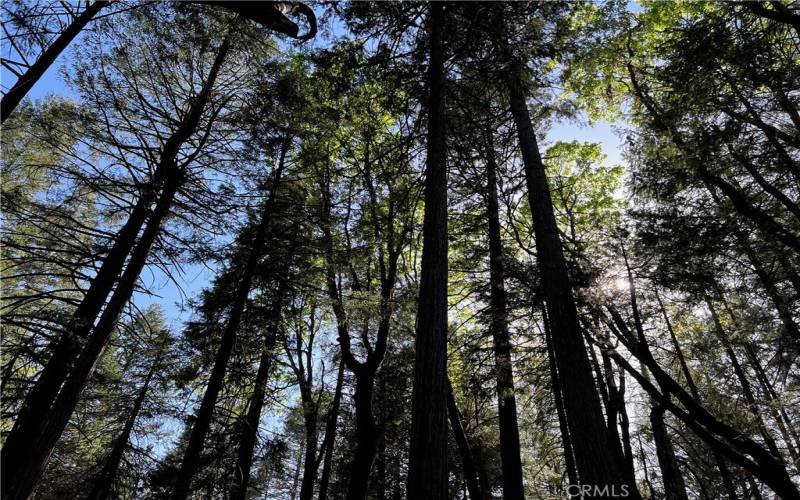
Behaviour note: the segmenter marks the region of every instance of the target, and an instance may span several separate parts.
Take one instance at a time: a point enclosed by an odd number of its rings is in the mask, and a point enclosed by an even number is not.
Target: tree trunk
[[[53,42],[19,78],[12,88],[3,96],[0,102],[0,124],[4,123],[21,101],[62,52],[93,18],[101,9],[111,2],[102,0],[90,4],[57,36]]]
[[[627,480],[635,484],[635,476],[634,459],[630,440],[629,425],[624,394],[624,386],[617,386],[614,376],[613,366],[607,353],[601,351],[603,366],[602,372],[605,378],[607,387],[609,404],[607,408],[607,425],[612,439],[618,439],[619,445],[618,451],[620,458],[620,465],[625,475]],[[624,373],[621,369],[622,376],[624,382]],[[617,430],[618,422],[620,423]]]
[[[570,485],[575,485],[579,484],[574,459],[573,449],[569,432],[569,428],[563,402],[561,389],[562,385],[559,377],[555,355],[552,344],[552,335],[545,305],[542,303],[542,312],[546,343],[548,354],[548,361],[551,378],[552,390],[554,398],[554,402],[557,412],[567,475]]]
[[[144,383],[135,401],[121,433],[115,441],[113,448],[111,452],[106,460],[102,470],[96,479],[94,486],[86,500],[106,500],[112,492],[112,486],[118,471],[132,431],[146,397],[151,381],[161,361],[162,353],[159,353],[147,374]]]
[[[325,434],[323,467],[320,482],[319,500],[326,500],[331,472],[333,451],[335,443],[336,432],[344,378],[344,370],[345,364],[341,360],[338,371],[337,381],[332,404],[328,417]]]
[[[447,187],[444,90],[444,52],[443,35],[446,16],[444,3],[432,1],[429,5],[430,45],[427,156],[422,258],[415,346],[415,365],[412,398],[412,418],[407,486],[407,497],[411,500],[444,500],[448,498],[447,433],[447,281],[448,277]]]
[[[654,441],[656,445],[656,450],[660,468],[662,473],[662,479],[665,491],[665,500],[688,500],[685,483],[682,475],[677,463],[673,448],[668,436],[664,419],[664,407],[657,405],[651,409],[650,419],[652,426]]]
[[[18,452],[18,462],[13,462],[14,475],[11,475],[9,462],[5,462],[3,473],[10,475],[3,494],[3,499],[27,499],[44,470],[57,441],[65,428],[78,402],[79,396],[95,369],[98,361],[110,338],[119,316],[132,295],[138,277],[145,265],[150,249],[158,234],[181,182],[177,175],[168,182],[140,239],[133,251],[129,263],[91,336],[88,340],[49,412],[41,417],[43,421],[39,431],[25,449]]]
[[[519,500],[524,498],[524,490],[514,384],[511,341],[507,323],[506,294],[504,283],[505,276],[502,253],[502,242],[499,215],[499,206],[497,192],[497,170],[492,141],[488,139],[486,149],[487,193],[487,209],[489,244],[490,282],[489,312],[491,316],[491,329],[494,345],[496,385],[498,401],[498,418],[503,485],[503,498],[510,500]]]
[[[264,349],[261,355],[252,393],[249,401],[247,414],[241,423],[241,434],[239,442],[236,467],[234,471],[234,481],[231,488],[230,495],[230,500],[245,500],[252,466],[253,454],[258,437],[258,430],[264,401],[266,385],[272,367],[273,355],[272,351],[280,330],[281,309],[285,285],[284,281],[280,280],[270,320],[268,336],[264,343]]]
[[[310,397],[305,397],[303,402],[306,437],[305,441],[305,452],[303,472],[299,496],[299,500],[312,500],[314,488],[319,462],[317,458],[317,450],[318,442],[317,425],[318,409]]]
[[[372,401],[374,386],[374,376],[368,373],[364,373],[356,376],[356,386],[354,394],[356,429],[357,442],[351,466],[347,492],[346,500],[358,500],[365,499],[367,495],[370,472],[376,455],[378,441],[380,437],[380,431],[374,421],[372,410]]]
[[[202,401],[197,413],[179,471],[176,477],[172,500],[185,500],[189,494],[192,479],[198,467],[205,438],[209,428],[213,411],[223,384],[228,362],[234,346],[238,329],[245,307],[259,259],[263,252],[267,229],[270,224],[277,191],[285,164],[285,158],[292,140],[286,137],[281,147],[279,162],[268,198],[265,203],[261,219],[252,243],[247,261],[242,273],[230,311],[229,316]]]
[[[700,395],[687,364],[685,357],[678,341],[670,320],[657,289],[654,289],[655,295],[661,311],[677,357],[691,395],[699,402],[701,399]],[[711,449],[716,467],[719,469],[724,489],[730,500],[738,500],[738,496],[727,465],[718,451]]]
[[[580,484],[614,487],[620,491],[623,484],[633,493],[637,488],[624,479],[611,451],[608,434],[603,422],[603,415],[580,328],[576,309],[545,172],[522,87],[522,69],[519,65],[508,86],[511,110],[516,125],[525,171],[529,202],[532,214],[538,261],[547,311],[552,329],[553,345],[561,381],[567,418]]]
[[[800,497],[797,486],[792,482],[784,465],[760,444],[741,432],[715,417],[704,408],[701,403],[691,396],[655,361],[648,345],[636,342],[619,314],[613,307],[607,306],[619,331],[609,323],[617,338],[625,344],[629,351],[653,373],[659,387],[657,388],[639,372],[635,370],[627,360],[614,351],[609,351],[609,355],[622,367],[635,378],[641,387],[656,401],[687,425],[693,432],[713,449],[751,473],[781,496],[791,498]],[[675,397],[681,406],[672,402],[671,396]]]
[[[783,457],[777,447],[777,445],[767,428],[757,402],[750,383],[741,365],[719,317],[715,307],[710,299],[706,298],[706,303],[708,306],[714,323],[717,336],[724,348],[730,361],[736,376],[741,386],[745,400],[752,415],[755,417],[760,433],[770,452],[779,462],[783,463]]]
[[[27,397],[2,450],[2,482],[5,486],[2,500],[12,499],[14,494],[27,495],[24,481],[37,481],[21,471],[29,466],[35,469],[43,465],[25,464],[28,459],[36,461],[48,456],[52,450],[47,449],[37,453],[30,449],[30,444],[40,438],[46,426],[59,427],[58,418],[48,423],[49,414],[55,410],[56,401],[79,349],[77,338],[87,338],[133,247],[149,249],[152,242],[144,245],[146,238],[143,233],[139,243],[135,243],[136,237],[147,219],[147,213],[153,201],[158,200],[145,232],[151,228],[160,229],[161,222],[154,220],[166,216],[176,192],[183,180],[175,162],[180,147],[196,129],[223,61],[229,49],[227,38],[220,47],[206,82],[178,128],[165,143],[158,166],[150,184],[144,188],[128,219],[119,232],[109,252],[81,302],[76,309],[67,326],[67,331],[54,348],[54,352],[41,374],[36,384]],[[83,349],[88,353],[95,351],[99,357],[116,320],[127,300],[120,303],[119,298],[126,296],[125,292],[118,292],[124,282],[137,279],[146,259],[146,254],[141,257],[141,266],[133,265],[133,255],[103,316],[107,323],[101,318]],[[76,366],[71,370],[91,374],[96,360],[87,359],[88,366]],[[69,418],[74,408],[74,403],[71,408],[59,409]],[[162,195],[158,194],[162,184],[167,184]],[[120,310],[109,309],[112,301]],[[37,478],[41,472],[29,471]],[[82,391],[83,385],[72,390]],[[57,430],[56,440],[62,431]],[[34,459],[32,455],[41,455]]]
[[[448,416],[451,428],[458,448],[467,485],[467,489],[472,500],[484,500],[485,496],[480,487],[478,480],[477,469],[472,454],[470,445],[462,425],[460,414],[457,407],[452,388],[448,380]]]

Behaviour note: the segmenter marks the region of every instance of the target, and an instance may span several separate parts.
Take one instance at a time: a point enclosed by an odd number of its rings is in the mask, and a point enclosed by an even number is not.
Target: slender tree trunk
[[[796,346],[800,345],[800,328],[794,319],[791,312],[791,305],[788,300],[777,287],[774,281],[766,270],[760,259],[750,246],[745,236],[741,231],[737,229],[736,234],[743,249],[749,260],[753,266],[755,272],[764,289],[772,302],[779,317],[784,326],[787,339]]]
[[[651,422],[653,426],[654,441],[667,496],[670,499],[685,499],[687,495],[684,480],[676,460],[670,437],[666,429],[663,416],[664,408],[651,400]],[[647,344],[638,303],[636,283],[624,245],[622,245],[622,254],[626,270],[629,286],[629,294],[634,323],[639,342]],[[642,366],[642,374],[647,376],[647,369]]]
[[[297,459],[297,463],[293,477],[292,485],[291,490],[291,499],[296,500],[299,494],[300,478],[301,465],[300,464],[302,459],[305,455],[305,440],[301,444],[301,447]]]
[[[782,403],[773,388],[759,360],[756,352],[751,343],[744,341],[742,343],[747,357],[755,373],[760,386],[762,387],[762,393],[768,404],[766,405],[784,439],[788,451],[794,462],[800,462],[797,452],[793,444],[792,439],[796,443],[800,442],[796,431],[787,417]],[[720,295],[721,302],[726,312],[731,319],[737,330],[742,331],[742,327],[737,319],[736,315],[723,295]],[[788,424],[788,430],[784,423],[784,418]],[[766,425],[763,432],[768,432]],[[740,369],[744,378],[744,371]],[[749,389],[752,395],[752,388]],[[745,379],[748,386],[749,382]]]
[[[742,391],[751,413],[755,418],[762,436],[770,452],[779,462],[783,463],[783,457],[777,447],[777,445],[767,428],[755,397],[750,383],[741,365],[719,317],[713,302],[707,298],[706,303],[709,308],[715,327],[715,331],[720,341],[725,349],[736,376],[742,388]]]
[[[75,18],[56,38],[53,42],[19,78],[12,88],[3,96],[0,102],[0,124],[4,123],[21,101],[62,52],[94,17],[104,7],[110,3],[109,1],[95,1],[87,6],[82,13]]]
[[[259,364],[254,384],[254,388],[249,401],[247,414],[241,423],[241,434],[239,442],[236,467],[234,471],[234,481],[231,488],[230,495],[230,500],[245,500],[252,466],[253,454],[258,437],[258,430],[264,401],[266,386],[272,366],[273,356],[272,351],[280,330],[281,310],[285,285],[284,281],[280,280],[270,320],[268,336],[264,343],[264,348],[259,360]]]
[[[623,368],[634,377],[642,388],[655,400],[683,422],[700,438],[716,451],[753,474],[766,485],[773,489],[778,495],[789,498],[800,497],[797,486],[792,482],[784,465],[760,444],[741,432],[713,416],[696,399],[691,396],[656,362],[648,345],[637,343],[619,314],[612,306],[606,306],[614,320],[609,326],[618,338],[625,344],[629,351],[653,373],[659,387],[657,388],[631,365],[627,360],[614,351],[609,351],[609,355]],[[679,406],[671,401],[672,395],[683,405]]]
[[[606,353],[601,351],[603,363],[603,368],[602,372],[605,377],[608,394],[609,404],[607,408],[607,426],[612,437],[618,439],[619,447],[618,451],[621,461],[620,465],[623,471],[626,475],[627,480],[635,484],[636,480],[635,475],[634,462],[630,440],[629,427],[627,413],[625,406],[624,393],[617,387],[614,376],[613,366],[610,359]],[[626,425],[620,425],[617,430],[618,422],[624,422]],[[613,427],[614,431],[610,431]]]
[[[487,184],[487,209],[489,244],[490,276],[490,288],[489,309],[491,317],[491,329],[494,345],[496,385],[498,400],[498,418],[503,485],[503,497],[508,500],[519,500],[524,498],[524,490],[514,384],[511,341],[507,323],[506,294],[504,282],[505,276],[502,253],[502,242],[499,215],[499,206],[497,192],[497,170],[492,141],[487,139],[486,156]]]
[[[485,498],[478,481],[477,469],[474,461],[469,443],[461,422],[461,418],[456,403],[452,388],[448,380],[448,416],[450,424],[459,452],[470,498],[474,500],[482,500]]]
[[[680,470],[677,466],[677,462],[671,442],[668,436],[664,419],[664,407],[657,405],[651,409],[650,418],[656,450],[665,490],[665,500],[688,500],[685,483]]]
[[[774,420],[778,426],[790,455],[795,463],[800,465],[800,455],[797,453],[800,448],[800,438],[794,425],[785,410],[784,403],[781,401],[772,384],[769,380],[756,354],[751,345],[747,344],[745,348],[750,363],[753,367],[762,388],[762,392],[766,397],[770,411]]]
[[[386,400],[387,396],[386,385],[386,377],[384,371],[379,377],[379,389],[380,399],[378,421],[378,426],[382,431],[379,440],[377,462],[377,481],[376,492],[377,500],[386,500],[387,486],[387,457],[386,428],[387,424],[386,413]]]
[[[674,349],[691,395],[699,402],[701,401],[700,395],[681,348],[669,317],[656,288],[654,292],[665,322]],[[721,455],[717,451],[712,449],[712,454],[716,466],[720,472],[720,476],[722,480],[725,491],[730,500],[738,500],[738,496],[728,467]]]
[[[146,398],[151,381],[156,371],[159,367],[162,357],[162,353],[159,353],[147,374],[144,382],[142,386],[126,421],[121,433],[115,441],[114,445],[111,452],[108,456],[102,470],[96,479],[92,490],[86,500],[106,500],[112,492],[111,490],[113,483],[116,478],[124,453],[127,448],[131,433]]]
[[[554,349],[552,345],[552,335],[546,308],[543,302],[542,307],[542,312],[546,342],[548,354],[548,361],[551,378],[552,390],[555,404],[557,412],[567,475],[570,485],[575,485],[579,484],[577,474],[567,418],[564,408],[561,389],[562,386],[558,372]]]
[[[317,458],[318,439],[317,428],[318,409],[309,396],[303,401],[306,438],[304,464],[303,472],[299,496],[299,500],[312,500],[314,491],[314,484],[316,479],[319,462]]]
[[[281,147],[279,162],[268,198],[265,203],[262,216],[249,252],[248,259],[241,275],[240,280],[230,311],[229,316],[201,404],[197,411],[195,419],[176,480],[172,496],[172,500],[185,500],[189,494],[192,479],[198,468],[206,435],[210,426],[213,411],[223,384],[228,362],[234,346],[238,329],[245,307],[259,259],[263,252],[267,232],[274,208],[276,194],[285,164],[285,158],[292,140],[286,137]]]
[[[552,329],[553,346],[556,357],[579,480],[583,484],[614,487],[620,490],[623,484],[632,492],[636,492],[635,485],[627,483],[614,458],[603,418],[601,407],[581,331],[554,212],[547,179],[523,91],[522,68],[519,64],[508,85],[511,110],[516,125],[525,171],[529,202],[532,213],[538,263],[547,310]]]
[[[430,46],[427,154],[423,232],[423,245],[415,346],[415,365],[412,398],[412,418],[407,486],[408,500],[444,500],[448,498],[447,441],[447,281],[448,277],[447,185],[444,96],[445,92],[443,35],[446,16],[443,2],[430,2],[429,6]]]
[[[326,500],[327,496],[331,472],[333,451],[335,443],[336,432],[344,378],[344,370],[345,364],[342,360],[339,366],[334,397],[327,421],[325,435],[323,466],[320,482],[319,500]]]

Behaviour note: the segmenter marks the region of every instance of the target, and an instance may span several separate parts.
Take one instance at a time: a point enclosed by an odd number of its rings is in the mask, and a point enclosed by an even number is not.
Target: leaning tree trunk
[[[161,362],[163,350],[157,356],[146,376],[145,380],[136,399],[124,426],[104,464],[103,468],[97,477],[93,488],[86,500],[106,500],[112,492],[112,486],[123,458],[124,453],[128,446],[130,436],[145,400],[153,377]]]
[[[662,473],[662,479],[665,491],[665,500],[688,500],[685,483],[677,462],[673,448],[668,436],[664,419],[664,407],[657,405],[651,409],[650,418],[659,465]]]
[[[183,176],[176,173],[167,183],[140,239],[133,251],[129,262],[110,300],[51,408],[43,418],[44,422],[32,441],[28,445],[17,457],[19,461],[13,462],[14,476],[5,469],[11,469],[10,462],[4,462],[3,474],[9,474],[9,481],[4,483],[3,499],[28,499],[36,483],[42,475],[57,441],[63,432],[78,402],[81,393],[93,373],[108,342],[119,317],[132,294],[139,276],[145,265],[152,246],[168,213],[175,195],[182,182]]]
[[[661,312],[674,349],[687,385],[691,394],[697,401],[701,401],[699,392],[690,371],[681,347],[679,343],[671,322],[657,289],[654,289],[654,293]],[[717,451],[712,449],[712,455],[716,466],[720,473],[724,488],[729,500],[738,500],[738,495],[728,467],[723,458]]]
[[[710,298],[706,298],[706,303],[709,308],[715,328],[714,329],[720,342],[724,348],[738,380],[742,388],[742,392],[747,403],[751,413],[755,419],[761,435],[771,454],[780,462],[785,465],[782,454],[780,452],[774,439],[771,435],[765,423],[753,391],[752,387],[736,354],[718,315],[717,311]]]
[[[567,475],[570,484],[578,484],[577,472],[575,464],[573,448],[569,432],[569,428],[563,402],[560,377],[558,373],[557,364],[553,347],[552,335],[545,305],[541,304],[545,335],[545,341],[548,353],[548,363],[550,372],[553,396],[558,418]]]
[[[268,198],[264,205],[263,212],[250,249],[248,259],[242,272],[241,277],[230,311],[228,319],[201,404],[197,411],[186,449],[176,478],[172,496],[172,500],[184,500],[188,497],[192,479],[199,465],[205,438],[211,423],[211,417],[223,384],[228,362],[235,344],[236,336],[259,260],[263,252],[267,229],[270,224],[275,202],[276,192],[279,185],[291,139],[286,137],[281,147],[279,162]]]
[[[333,450],[335,445],[336,432],[344,379],[344,371],[345,365],[342,360],[339,366],[334,396],[327,420],[324,443],[324,456],[322,465],[323,469],[320,477],[319,492],[318,500],[326,500],[332,465]]]
[[[613,323],[609,323],[609,328],[626,347],[654,376],[658,387],[631,366],[630,362],[613,350],[609,350],[609,355],[622,367],[636,379],[639,384],[651,397],[684,423],[701,439],[713,449],[754,475],[781,497],[790,498],[800,497],[800,490],[792,481],[783,463],[759,443],[740,431],[715,417],[697,400],[688,393],[655,360],[648,344],[637,342],[618,312],[611,306],[606,306],[613,319]],[[671,400],[673,396],[681,406]]]
[[[0,102],[0,124],[4,123],[9,116],[16,108],[21,101],[62,52],[71,42],[95,16],[101,9],[110,3],[109,1],[95,1],[87,6],[85,10],[69,24],[66,29],[57,36],[53,42],[19,78],[12,88],[3,96]]]
[[[523,91],[522,68],[518,67],[508,84],[511,110],[516,125],[523,161],[536,243],[538,265],[541,276],[546,306],[551,327],[553,344],[578,475],[581,484],[600,485],[621,489],[624,484],[630,492],[636,492],[636,485],[627,483],[617,464],[609,442],[607,430],[603,424],[603,415],[581,331],[555,216],[547,179]]]
[[[269,331],[260,357],[252,394],[249,401],[247,414],[241,423],[241,433],[237,455],[237,461],[234,473],[234,481],[231,488],[230,495],[230,500],[245,500],[253,461],[253,453],[258,437],[258,431],[266,390],[266,386],[272,366],[273,356],[272,350],[275,344],[280,329],[281,305],[283,299],[284,281],[280,280],[268,327]]]
[[[176,163],[176,159],[180,148],[196,130],[220,68],[229,49],[227,38],[220,48],[202,90],[192,102],[189,111],[177,129],[166,141],[152,180],[144,189],[126,222],[118,233],[109,252],[81,302],[76,309],[68,323],[66,332],[54,347],[54,352],[38,379],[36,384],[26,398],[2,449],[2,482],[5,486],[2,499],[10,498],[11,485],[23,480],[25,475],[19,472],[25,466],[26,456],[31,456],[30,443],[35,441],[47,424],[46,420],[79,351],[78,339],[88,338],[96,319],[124,266],[125,261],[136,243],[136,237],[145,223],[152,204],[159,197],[158,203],[164,205],[167,212],[182,179]],[[88,349],[91,342],[106,344],[102,339],[105,334],[96,331],[106,329],[98,323],[84,349]],[[158,192],[165,183],[164,191],[172,191],[168,197]],[[107,316],[115,321],[119,313],[112,311]],[[151,215],[148,227],[152,226],[155,215]],[[137,268],[129,263],[125,271]],[[43,450],[48,456],[51,450]],[[84,370],[76,366],[74,370]]]
[[[448,498],[447,443],[447,281],[448,277],[447,246],[447,182],[444,96],[445,92],[443,30],[446,17],[443,2],[430,2],[430,48],[427,154],[423,232],[423,245],[415,345],[415,365],[412,396],[412,417],[407,485],[408,499],[444,500]]]
[[[520,500],[524,498],[523,479],[513,371],[511,340],[507,321],[506,294],[504,282],[505,276],[502,252],[502,242],[499,215],[499,206],[497,192],[497,169],[492,142],[488,140],[486,156],[487,182],[487,209],[489,244],[490,282],[489,313],[491,317],[490,326],[494,344],[496,384],[498,403],[498,418],[503,485],[503,498],[509,500]]]
[[[461,417],[457,407],[451,384],[448,382],[448,416],[450,424],[459,452],[470,498],[474,500],[482,500],[485,498],[479,483],[478,474],[476,466],[466,434],[461,423]]]

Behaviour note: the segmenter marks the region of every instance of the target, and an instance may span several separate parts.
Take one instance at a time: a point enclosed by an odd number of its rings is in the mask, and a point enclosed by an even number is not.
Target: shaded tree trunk
[[[562,440],[562,449],[563,449],[568,480],[570,485],[579,484],[574,459],[573,449],[569,432],[569,428],[563,402],[561,388],[562,386],[559,377],[555,355],[552,344],[552,335],[547,314],[545,303],[541,305],[544,326],[545,338],[548,354],[548,361],[551,379],[552,391],[558,417],[560,433]]]
[[[444,3],[432,1],[429,5],[430,47],[428,124],[423,245],[415,345],[415,365],[412,398],[412,418],[407,486],[408,500],[444,500],[448,498],[447,441],[447,281],[448,277],[447,246],[447,184],[444,95],[445,91],[443,34],[446,17]]]
[[[166,203],[168,208],[183,179],[175,160],[181,145],[187,141],[197,128],[218,73],[230,46],[227,38],[221,46],[201,91],[192,102],[189,110],[180,125],[164,144],[160,159],[152,179],[143,189],[124,225],[120,229],[108,253],[80,303],[76,308],[67,324],[65,333],[52,347],[53,353],[41,373],[33,388],[26,397],[3,447],[2,454],[3,467],[2,481],[6,486],[2,499],[13,489],[7,486],[23,480],[19,470],[25,461],[22,457],[30,454],[29,446],[41,432],[50,411],[81,349],[80,340],[88,338],[92,329],[102,330],[101,325],[94,326],[106,300],[125,265],[125,260],[136,244],[136,238],[147,220],[152,204],[165,197],[158,194],[163,185],[171,183],[165,190],[175,188]],[[108,317],[115,319],[119,315],[112,312]],[[93,337],[103,337],[96,332]]]
[[[271,220],[276,194],[285,164],[286,155],[292,139],[286,137],[281,147],[279,162],[268,198],[265,203],[261,219],[249,251],[249,255],[241,276],[230,311],[228,319],[201,404],[197,411],[186,449],[175,482],[174,490],[171,499],[176,500],[184,500],[188,497],[192,479],[198,468],[206,435],[210,426],[213,411],[223,384],[228,362],[234,346],[238,329],[245,307],[259,259],[263,252],[266,236],[266,232]]]
[[[659,465],[662,473],[662,479],[665,490],[665,500],[688,500],[685,483],[677,462],[671,442],[668,436],[664,419],[664,407],[657,405],[651,409],[650,417]]]
[[[318,408],[311,397],[310,391],[310,387],[304,391],[307,395],[303,396],[304,418],[306,436],[305,437],[305,452],[302,478],[300,487],[299,500],[311,500],[313,496],[314,488],[319,462],[317,458],[318,438],[317,428]]]
[[[356,376],[356,386],[354,394],[354,400],[356,416],[356,426],[357,442],[351,466],[346,499],[351,500],[364,499],[367,495],[370,474],[377,450],[377,447],[381,432],[375,423],[372,411],[372,401],[374,389],[374,375],[366,372]]]
[[[524,499],[524,490],[514,384],[511,341],[507,321],[505,281],[497,188],[497,170],[492,141],[488,139],[486,149],[487,197],[487,212],[489,241],[490,283],[489,313],[491,317],[491,329],[494,345],[496,383],[498,402],[498,418],[503,485],[503,497],[508,500]]]
[[[271,371],[273,359],[273,348],[280,330],[281,311],[285,282],[280,280],[270,320],[269,332],[264,344],[264,349],[261,355],[252,393],[249,401],[247,414],[241,423],[241,434],[238,449],[236,466],[234,472],[234,481],[231,488],[230,495],[231,500],[245,500],[250,477],[254,451],[258,436],[258,430],[264,401],[266,385]]]
[[[654,289],[654,293],[665,321],[666,326],[674,349],[691,395],[698,401],[702,401],[700,395],[683,353],[682,349],[679,344],[670,319],[667,313],[658,291]],[[726,463],[718,451],[712,449],[712,454],[715,464],[719,471],[725,491],[730,500],[738,500],[738,496],[730,472]]]
[[[18,462],[4,462],[3,473],[9,475],[9,481],[5,482],[4,499],[27,499],[43,472],[56,443],[67,424],[77,404],[82,391],[95,369],[98,361],[108,342],[119,317],[132,294],[139,276],[146,263],[151,248],[169,211],[173,199],[181,182],[178,175],[167,184],[139,241],[134,249],[129,262],[111,298],[51,408],[42,418],[42,424],[32,441],[28,443],[27,448],[17,453]],[[14,476],[8,469],[14,468]]]
[[[717,336],[725,350],[733,368],[735,375],[740,383],[745,400],[752,415],[755,417],[760,433],[770,452],[779,462],[783,463],[783,458],[774,439],[770,434],[764,421],[750,383],[728,337],[719,317],[713,302],[707,297],[706,303],[709,308],[714,323]]]
[[[470,498],[474,500],[483,500],[486,498],[479,484],[477,470],[468,440],[461,422],[460,412],[458,410],[451,385],[448,380],[448,417],[450,424],[459,452]]]
[[[326,500],[327,496],[331,472],[333,451],[335,443],[336,432],[344,378],[344,371],[345,363],[341,361],[339,366],[334,397],[327,421],[325,434],[323,466],[320,482],[319,500]]]
[[[613,323],[609,323],[609,327],[634,356],[654,374],[658,388],[631,366],[627,360],[614,351],[609,351],[609,355],[623,368],[634,377],[642,388],[657,402],[683,422],[700,438],[708,444],[711,448],[753,474],[782,497],[794,498],[800,496],[800,492],[793,483],[782,463],[761,445],[746,435],[715,417],[690,395],[656,362],[648,345],[636,342],[620,315],[613,307],[606,306],[613,318]],[[680,407],[671,400],[672,395],[679,401]]]
[[[161,362],[162,354],[160,352],[152,364],[121,432],[115,442],[111,452],[108,456],[102,469],[95,481],[93,488],[86,500],[106,500],[112,492],[112,486],[117,475],[124,453],[127,448],[131,433],[146,397],[152,379]]]
[[[625,480],[612,453],[607,430],[603,424],[603,416],[578,320],[576,305],[572,296],[571,286],[547,180],[523,91],[524,85],[521,65],[517,65],[508,85],[511,111],[515,122],[525,170],[528,200],[532,213],[538,265],[541,276],[546,307],[552,330],[553,345],[562,387],[565,407],[579,480],[583,484],[616,487],[619,491],[624,484],[633,493],[637,488]]]

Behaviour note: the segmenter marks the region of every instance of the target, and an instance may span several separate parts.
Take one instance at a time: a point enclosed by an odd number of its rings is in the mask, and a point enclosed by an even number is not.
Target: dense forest
[[[739,3],[693,1],[347,2],[6,0],[2,5],[2,361],[2,499],[371,499],[388,500],[614,498],[687,500],[800,499],[800,4],[783,0]],[[616,140],[585,140],[599,126]]]

